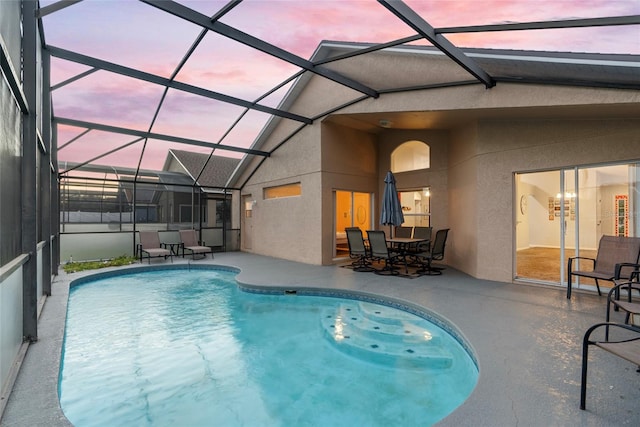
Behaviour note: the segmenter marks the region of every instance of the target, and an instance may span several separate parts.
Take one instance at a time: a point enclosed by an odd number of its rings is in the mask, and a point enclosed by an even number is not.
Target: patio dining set
[[[446,241],[449,229],[443,229],[437,230],[432,240],[432,227],[406,227],[398,226],[391,237],[387,237],[384,230],[366,230],[367,237],[365,238],[361,229],[357,227],[349,227],[345,229],[349,248],[349,255],[352,260],[351,267],[358,272],[370,272],[383,275],[409,275],[409,266],[415,271],[412,276],[429,275],[440,275],[445,268],[433,265],[433,261],[442,260],[444,256]]]

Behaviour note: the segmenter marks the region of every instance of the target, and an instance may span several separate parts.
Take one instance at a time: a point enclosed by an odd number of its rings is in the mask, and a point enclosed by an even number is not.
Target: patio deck
[[[242,270],[237,277],[238,282],[254,285],[345,289],[385,296],[410,302],[435,311],[457,325],[476,350],[480,371],[477,387],[467,401],[437,425],[442,426],[595,426],[637,425],[640,418],[640,374],[633,365],[597,349],[591,351],[586,411],[579,410],[579,398],[582,336],[587,327],[605,319],[605,297],[577,291],[571,300],[566,299],[564,289],[477,280],[448,267],[442,276],[425,276],[413,279],[381,276],[333,266],[314,266],[237,252],[216,254],[214,258],[194,262],[238,267]],[[58,369],[69,281],[93,272],[68,275],[62,272],[53,285],[53,294],[47,301],[39,321],[39,341],[30,346],[0,424],[4,427],[21,426],[70,426],[59,407],[57,396]],[[175,264],[189,261],[176,258]]]

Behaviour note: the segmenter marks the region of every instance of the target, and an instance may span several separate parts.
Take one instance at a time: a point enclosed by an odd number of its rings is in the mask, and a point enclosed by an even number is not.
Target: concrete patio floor
[[[436,312],[456,325],[475,349],[480,369],[479,381],[472,395],[438,426],[605,426],[640,425],[640,374],[633,365],[597,349],[590,352],[587,410],[582,412],[579,407],[582,338],[587,327],[605,319],[606,298],[589,293],[574,292],[572,300],[565,299],[565,289],[477,280],[448,267],[441,276],[424,276],[413,279],[381,276],[333,266],[314,266],[237,252],[215,254],[215,258],[190,262],[232,266],[241,269],[236,279],[242,284],[294,288],[343,289],[383,296],[415,304]],[[95,272],[68,274],[62,272],[56,279],[39,319],[39,341],[29,347],[0,424],[4,427],[19,426],[70,426],[60,409],[57,394],[58,374],[69,281]],[[176,264],[190,261],[176,258]],[[615,313],[615,320],[622,320],[621,314]],[[164,262],[156,259],[151,264]]]

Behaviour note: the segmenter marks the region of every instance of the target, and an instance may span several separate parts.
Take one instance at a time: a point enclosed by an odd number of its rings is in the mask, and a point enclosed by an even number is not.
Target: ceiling
[[[339,114],[327,116],[326,121],[370,133],[379,133],[388,129],[405,130],[435,129],[440,130],[451,129],[481,120],[537,119],[559,119],[579,116],[583,119],[601,119],[605,118],[614,119],[638,119],[639,108],[637,105],[623,104],[621,105],[608,105],[606,111],[597,105],[585,106],[541,107],[531,107],[496,109],[437,111],[392,112],[353,114]]]

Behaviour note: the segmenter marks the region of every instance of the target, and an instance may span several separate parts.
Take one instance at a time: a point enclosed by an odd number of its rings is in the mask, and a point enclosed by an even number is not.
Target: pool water
[[[212,269],[184,270],[175,269],[120,275],[71,287],[59,384],[61,408],[75,427],[98,426],[352,426],[431,425],[448,415],[467,398],[477,383],[478,369],[469,355],[453,337],[423,318],[389,307],[361,301],[331,297],[253,294],[238,289],[232,272]]]

